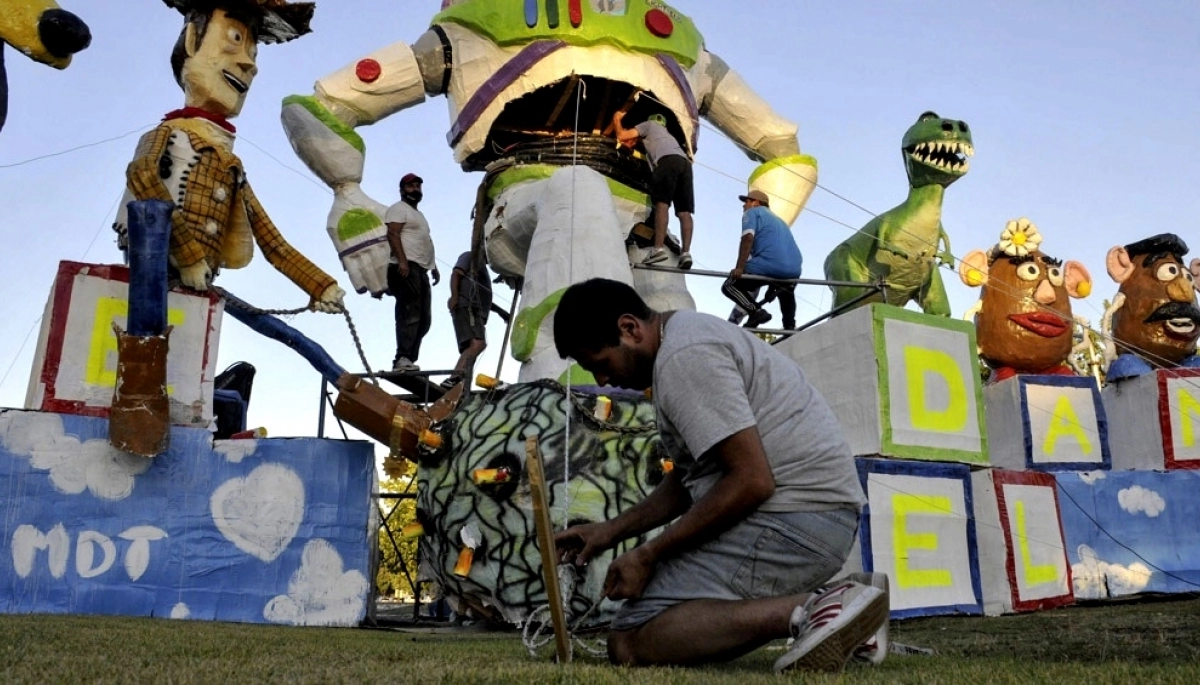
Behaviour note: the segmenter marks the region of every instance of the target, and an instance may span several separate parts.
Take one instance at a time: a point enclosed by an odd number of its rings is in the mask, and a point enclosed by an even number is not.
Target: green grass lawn
[[[514,632],[291,628],[147,619],[47,616],[0,616],[0,683],[107,682],[235,683],[262,681],[297,682],[431,682],[610,683],[622,685],[698,682],[729,683],[778,682],[769,668],[782,646],[769,646],[730,664],[702,669],[619,669],[586,657],[567,667],[531,660]],[[1002,618],[931,618],[892,623],[893,640],[936,649],[937,657],[890,657],[881,668],[851,667],[841,682],[973,683],[978,682],[1173,682],[1200,683],[1200,598],[1064,609]],[[836,682],[837,678],[795,675],[804,682]]]

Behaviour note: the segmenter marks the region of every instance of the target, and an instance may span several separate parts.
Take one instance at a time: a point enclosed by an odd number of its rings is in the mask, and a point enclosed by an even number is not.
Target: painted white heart
[[[255,468],[246,478],[237,478],[224,482],[213,494],[211,500],[211,512],[216,525],[223,535],[241,550],[267,563],[278,557],[288,546],[295,536],[303,518],[305,507],[305,490],[301,479],[289,468],[276,464],[266,464]]]

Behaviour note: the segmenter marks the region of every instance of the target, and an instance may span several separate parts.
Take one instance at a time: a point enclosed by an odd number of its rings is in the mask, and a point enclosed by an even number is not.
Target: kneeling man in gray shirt
[[[613,559],[603,589],[608,598],[626,600],[613,621],[608,643],[610,660],[625,665],[694,664],[733,659],[777,638],[795,637],[793,647],[776,662],[776,670],[840,671],[855,653],[874,647],[868,658],[878,662],[886,652],[887,590],[883,574],[861,574],[854,580],[827,582],[841,569],[853,543],[864,499],[848,444],[827,403],[807,381],[799,366],[752,334],[713,316],[689,311],[655,312],[626,283],[594,278],[568,288],[558,306],[553,327],[557,352],[592,373],[599,384],[642,390],[652,387],[660,438],[675,467],[646,499],[612,520],[573,526],[555,536],[561,561],[582,564],[625,540],[666,525],[657,536]]]

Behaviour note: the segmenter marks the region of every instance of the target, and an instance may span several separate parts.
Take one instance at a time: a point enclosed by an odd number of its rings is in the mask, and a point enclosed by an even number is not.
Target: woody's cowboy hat
[[[218,8],[242,13],[256,22],[259,42],[269,44],[286,42],[311,32],[310,26],[316,3],[308,2],[299,2],[291,3],[286,0],[162,0],[166,5],[179,11],[186,17],[190,12],[209,12]]]

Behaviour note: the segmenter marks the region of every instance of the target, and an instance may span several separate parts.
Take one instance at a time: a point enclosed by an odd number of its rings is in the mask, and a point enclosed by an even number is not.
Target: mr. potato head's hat
[[[193,12],[210,12],[215,9],[222,9],[244,15],[255,23],[259,42],[267,44],[284,43],[311,32],[310,24],[315,8],[315,2],[289,2],[285,0],[162,0],[167,6],[177,10],[186,17]]]

